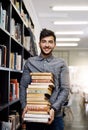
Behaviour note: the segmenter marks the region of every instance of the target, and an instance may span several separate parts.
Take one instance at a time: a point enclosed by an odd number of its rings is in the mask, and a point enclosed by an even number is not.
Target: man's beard
[[[41,53],[46,56],[51,55],[52,54],[52,50],[48,53],[46,53],[42,50],[44,49],[41,49]]]

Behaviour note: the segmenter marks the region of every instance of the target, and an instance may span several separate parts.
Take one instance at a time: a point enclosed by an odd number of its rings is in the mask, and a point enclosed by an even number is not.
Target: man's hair
[[[53,31],[49,30],[45,28],[41,30],[43,31],[40,32],[40,42],[42,38],[49,36],[53,36],[54,38],[54,42],[56,42],[56,37]]]

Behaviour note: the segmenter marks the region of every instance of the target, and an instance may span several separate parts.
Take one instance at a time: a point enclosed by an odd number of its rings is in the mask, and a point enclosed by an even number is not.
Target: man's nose
[[[49,42],[46,42],[46,46],[49,46]]]

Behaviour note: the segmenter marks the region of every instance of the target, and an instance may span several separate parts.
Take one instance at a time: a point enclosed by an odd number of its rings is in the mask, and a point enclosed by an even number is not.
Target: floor
[[[85,113],[85,108],[84,110],[81,106],[80,108],[81,97],[80,94],[76,93],[78,94],[73,94],[72,103],[71,110],[72,108],[73,118],[71,114],[70,115],[66,114],[68,115],[64,117],[65,126],[65,130],[88,130],[88,113]]]

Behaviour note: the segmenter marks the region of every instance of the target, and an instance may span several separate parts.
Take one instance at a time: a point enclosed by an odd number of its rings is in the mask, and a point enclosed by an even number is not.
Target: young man
[[[69,93],[69,71],[67,66],[64,60],[60,58],[55,58],[52,54],[52,52],[56,45],[56,37],[53,31],[47,29],[43,29],[40,34],[39,45],[41,52],[39,56],[31,57],[28,59],[24,67],[24,69],[20,84],[20,99],[22,106],[23,112],[23,116],[27,109],[26,102],[26,89],[29,83],[30,85],[31,81],[31,78],[29,73],[32,72],[51,72],[54,76],[54,83],[55,87],[52,94],[50,98],[51,107],[50,114],[50,119],[48,123],[49,124],[35,123],[28,123],[29,125],[29,129],[27,126],[27,129],[32,130],[37,130],[35,129],[42,130],[64,130],[64,124],[62,115],[61,110],[61,108],[64,102],[67,98]]]

